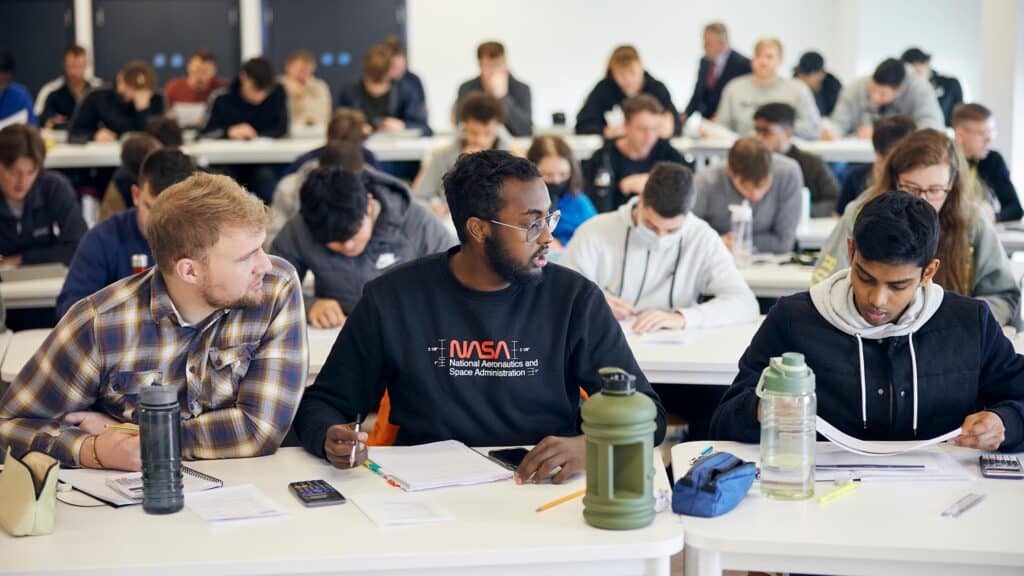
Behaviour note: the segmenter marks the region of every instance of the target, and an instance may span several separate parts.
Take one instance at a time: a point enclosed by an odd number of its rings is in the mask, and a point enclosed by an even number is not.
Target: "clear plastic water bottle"
[[[743,200],[741,204],[734,204],[729,206],[731,217],[732,254],[737,267],[746,267],[751,264],[754,249],[753,245],[752,222],[752,208],[747,200]]]
[[[169,514],[182,510],[184,503],[180,442],[181,435],[180,412],[176,388],[153,385],[142,388],[140,393],[139,412],[140,441],[143,477],[143,509],[149,514]]]
[[[762,494],[769,498],[787,500],[809,499],[814,493],[814,476],[816,437],[816,402],[814,374],[805,362],[804,355],[797,353],[786,353],[779,357],[771,358],[769,365],[763,372],[756,390],[759,399],[759,414],[761,426],[760,446],[761,458],[760,483]]]

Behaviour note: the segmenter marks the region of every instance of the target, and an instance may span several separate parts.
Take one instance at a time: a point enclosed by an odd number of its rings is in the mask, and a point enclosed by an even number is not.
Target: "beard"
[[[219,309],[241,309],[255,307],[262,305],[264,298],[264,294],[262,286],[258,291],[254,292],[247,291],[240,296],[232,298],[227,298],[217,292],[212,285],[205,284],[200,288],[202,297],[208,306]]]
[[[530,285],[534,285],[540,282],[542,275],[542,270],[533,268],[529,263],[525,265],[517,262],[505,245],[491,237],[487,237],[484,243],[485,253],[493,269],[500,277],[509,282]],[[546,250],[541,247],[530,259]]]

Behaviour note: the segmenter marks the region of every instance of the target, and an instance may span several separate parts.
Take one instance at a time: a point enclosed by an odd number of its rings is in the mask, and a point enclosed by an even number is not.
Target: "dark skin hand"
[[[551,483],[560,484],[565,482],[584,470],[586,462],[586,445],[585,436],[581,435],[573,437],[563,437],[547,436],[526,455],[517,469],[515,477],[517,484],[538,483],[551,477]]]

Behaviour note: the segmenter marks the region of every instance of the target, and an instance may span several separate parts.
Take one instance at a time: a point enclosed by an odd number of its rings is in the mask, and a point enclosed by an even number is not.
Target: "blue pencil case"
[[[675,513],[703,517],[715,517],[726,513],[735,508],[748,492],[757,474],[756,465],[752,462],[745,462],[729,452],[716,452],[697,460],[685,476],[677,481],[673,487],[672,508]]]

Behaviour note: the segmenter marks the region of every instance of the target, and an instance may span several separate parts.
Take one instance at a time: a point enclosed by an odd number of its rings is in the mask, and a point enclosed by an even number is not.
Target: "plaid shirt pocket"
[[[212,410],[234,406],[238,396],[237,392],[239,381],[245,377],[257,346],[256,344],[246,344],[238,346],[220,349],[210,349],[208,367],[208,385],[203,387],[202,402],[204,410]]]

